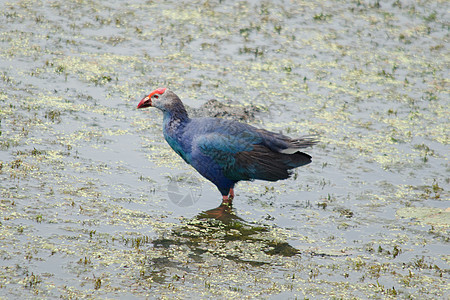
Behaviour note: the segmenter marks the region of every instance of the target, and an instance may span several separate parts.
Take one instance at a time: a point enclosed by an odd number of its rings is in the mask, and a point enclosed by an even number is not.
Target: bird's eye
[[[154,98],[157,99],[160,97],[158,95],[154,95]]]

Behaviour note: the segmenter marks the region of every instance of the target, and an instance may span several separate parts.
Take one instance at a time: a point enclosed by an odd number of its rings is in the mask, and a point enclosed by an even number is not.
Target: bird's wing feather
[[[198,153],[211,159],[218,165],[225,176],[230,179],[235,180],[245,180],[260,179],[273,181],[288,178],[290,174],[289,170],[299,166],[307,164],[311,162],[311,157],[304,153],[300,152],[300,148],[308,147],[316,142],[309,138],[292,139],[284,135],[253,127],[249,125],[231,121],[214,119],[207,122],[202,124],[205,130],[196,134],[192,141],[192,153]]]
[[[234,155],[241,152],[246,151],[251,151],[253,148],[253,143],[237,135],[227,135],[219,133],[208,133],[199,136],[195,138],[192,144],[193,152],[196,150],[200,150],[202,154],[207,156],[214,160],[218,164],[223,168],[228,168],[232,166],[235,162]]]
[[[263,129],[256,129],[257,132],[262,136],[263,140],[263,144],[272,150],[276,152],[287,154],[292,154],[304,148],[310,147],[318,143],[314,136],[305,136],[298,138],[291,138],[282,134],[278,133],[271,132]]]
[[[249,140],[238,135],[233,136],[214,133],[198,136],[193,144],[203,155],[207,156],[219,165],[224,175],[231,180],[249,180],[258,179],[274,181],[287,178],[290,176],[289,170],[296,167],[307,164],[311,162],[311,157],[305,153],[299,152],[292,154],[285,154],[274,151],[262,144],[262,138],[258,144],[256,137],[251,144]]]

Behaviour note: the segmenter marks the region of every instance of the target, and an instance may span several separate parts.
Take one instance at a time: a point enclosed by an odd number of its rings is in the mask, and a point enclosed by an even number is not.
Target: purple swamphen
[[[202,175],[216,185],[223,197],[222,204],[231,206],[234,195],[234,186],[238,181],[260,179],[260,180],[275,181],[288,178],[291,174],[291,169],[311,163],[311,156],[298,150],[314,145],[316,142],[313,138],[305,137],[294,139],[284,135],[257,128],[250,125],[231,120],[216,118],[189,118],[184,106],[179,97],[173,92],[166,88],[158,88],[140,101],[136,108],[155,107],[163,111],[163,134],[168,143],[182,158]]]

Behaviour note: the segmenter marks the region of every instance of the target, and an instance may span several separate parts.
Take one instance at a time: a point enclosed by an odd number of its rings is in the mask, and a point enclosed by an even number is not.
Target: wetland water
[[[0,1],[0,298],[215,298],[267,298],[271,299],[334,298],[379,298],[445,299],[449,297],[449,109],[449,1],[185,1],[181,6],[179,1],[27,1]],[[237,184],[234,208],[226,222],[204,217],[222,201],[219,192],[172,151],[162,137],[162,114],[155,109],[137,111],[136,106],[142,97],[159,86],[171,87],[195,113],[204,114],[215,110],[202,107],[211,98],[217,99],[231,115],[251,124],[292,136],[319,134],[321,143],[306,152],[313,156],[313,163],[297,170],[293,179],[279,182],[244,182]]]

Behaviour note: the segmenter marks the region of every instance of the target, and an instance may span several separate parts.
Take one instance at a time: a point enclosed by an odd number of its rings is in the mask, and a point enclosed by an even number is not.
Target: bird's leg
[[[229,198],[230,196],[232,200],[234,197],[234,189],[232,188],[230,188],[229,194]]]

